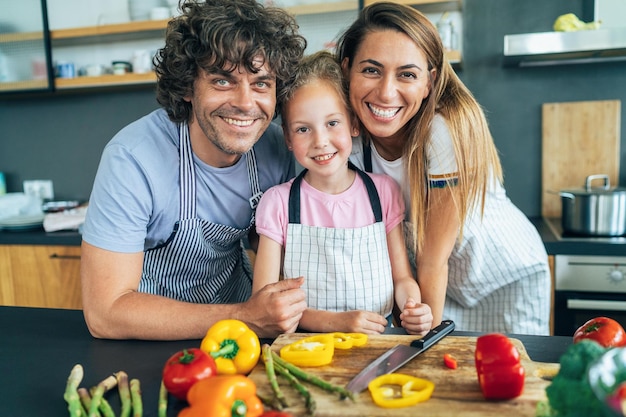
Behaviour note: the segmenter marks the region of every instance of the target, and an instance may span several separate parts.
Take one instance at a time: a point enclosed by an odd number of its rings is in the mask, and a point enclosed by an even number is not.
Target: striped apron
[[[387,242],[385,225],[382,219],[382,211],[378,193],[372,180],[369,176],[350,164],[351,169],[355,170],[365,183],[375,218],[375,224],[357,228],[329,228],[300,225],[300,186],[306,170],[295,179],[291,186],[289,200],[289,219],[285,248],[284,277],[305,276],[303,288],[306,293],[308,307],[319,310],[336,311],[362,310],[376,312],[387,318],[391,313],[394,301],[393,282]]]
[[[144,255],[143,271],[138,291],[160,295],[182,301],[197,303],[235,303],[247,300],[251,294],[252,276],[252,269],[242,243],[242,238],[247,235],[254,222],[254,211],[262,194],[259,186],[256,161],[253,148],[245,154],[252,195],[250,202],[253,212],[252,218],[248,227],[241,229],[214,223],[198,218],[196,212],[196,176],[187,124],[183,122],[179,128],[180,170],[180,218],[175,224],[171,235],[164,244],[146,251]]]

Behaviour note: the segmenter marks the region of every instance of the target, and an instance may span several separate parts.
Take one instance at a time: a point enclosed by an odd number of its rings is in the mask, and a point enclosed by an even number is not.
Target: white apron
[[[307,170],[301,173],[292,183],[289,200],[289,220],[285,245],[284,276],[289,277],[305,276],[304,287],[306,294],[308,307],[321,310],[336,311],[362,310],[375,312],[387,318],[391,313],[394,301],[393,286],[385,226],[382,220],[382,211],[378,194],[371,177],[349,164],[365,182],[375,219],[375,224],[357,228],[331,228],[300,225],[300,185]]]
[[[252,195],[250,202],[253,212],[252,219],[248,227],[241,229],[214,223],[198,218],[196,212],[196,183],[195,170],[187,124],[183,122],[179,128],[180,176],[180,219],[175,223],[172,234],[164,244],[146,251],[144,256],[143,271],[138,291],[164,296],[186,302],[215,304],[222,303],[235,303],[247,300],[251,294],[252,276],[252,269],[242,243],[242,238],[247,234],[254,222],[254,210],[262,194],[259,187],[255,155],[252,149],[245,154]]]

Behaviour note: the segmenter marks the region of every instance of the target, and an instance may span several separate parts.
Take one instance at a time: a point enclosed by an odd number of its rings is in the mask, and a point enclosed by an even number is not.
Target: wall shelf
[[[153,72],[141,74],[131,73],[120,75],[107,74],[100,76],[84,76],[72,78],[55,78],[55,86],[57,90],[65,90],[98,87],[103,87],[127,85],[152,84],[156,82],[156,74]]]
[[[342,1],[323,3],[310,4],[293,6],[285,8],[289,13],[296,16],[301,15],[316,14],[331,13],[344,11],[357,10],[358,8],[358,1],[354,0],[350,0],[346,1]]]
[[[54,30],[50,31],[50,36],[53,46],[66,46],[79,44],[96,43],[107,41],[113,41],[119,39],[127,41],[157,37],[164,35],[169,20],[156,20],[134,21],[125,23],[74,28]]]

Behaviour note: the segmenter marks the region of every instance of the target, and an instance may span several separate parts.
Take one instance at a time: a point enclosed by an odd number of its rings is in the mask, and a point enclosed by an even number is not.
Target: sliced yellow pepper
[[[258,336],[244,323],[238,320],[230,319],[216,322],[208,331],[201,343],[200,349],[210,354],[215,360],[218,374],[246,374],[252,370],[259,360],[261,348]]]
[[[411,406],[429,399],[434,391],[434,383],[428,380],[404,374],[394,373],[378,376],[368,384],[368,388],[375,404],[384,408],[397,408]]]
[[[280,349],[280,357],[289,362],[295,365],[308,367],[321,366],[331,363],[334,353],[334,335],[329,333],[307,337],[285,346]]]
[[[365,333],[348,333],[336,332],[333,333],[334,341],[334,347],[337,349],[349,349],[353,347],[363,346],[367,343],[368,337]]]

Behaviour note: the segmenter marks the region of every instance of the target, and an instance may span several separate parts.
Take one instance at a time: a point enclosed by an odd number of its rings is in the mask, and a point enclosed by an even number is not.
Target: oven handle
[[[593,310],[616,311],[626,311],[626,301],[595,300],[579,299],[567,299],[567,309],[586,310]]]

